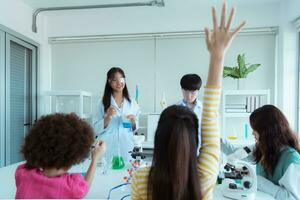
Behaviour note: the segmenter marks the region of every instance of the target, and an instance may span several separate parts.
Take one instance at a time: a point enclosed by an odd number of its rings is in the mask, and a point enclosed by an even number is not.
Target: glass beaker
[[[123,169],[125,165],[123,157],[120,155],[115,155],[114,157],[113,155],[112,164],[112,169]]]
[[[122,124],[123,128],[132,128],[132,126],[131,122],[126,116],[122,116]]]
[[[116,135],[114,153],[112,159],[112,169],[123,169],[125,167],[125,163],[120,151],[120,123],[123,123],[123,119],[121,116],[119,119],[119,123],[118,123],[119,125],[118,130]],[[123,124],[122,125],[123,127]]]

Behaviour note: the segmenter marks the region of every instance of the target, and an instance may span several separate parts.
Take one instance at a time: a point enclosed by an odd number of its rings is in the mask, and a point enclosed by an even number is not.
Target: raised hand
[[[209,28],[205,27],[205,33],[206,43],[208,51],[212,54],[221,54],[225,52],[230,45],[233,39],[240,30],[246,23],[244,20],[237,28],[236,28],[232,31],[231,32],[231,27],[232,23],[235,13],[235,8],[231,8],[230,16],[229,17],[226,24],[226,2],[224,2],[222,8],[221,20],[219,26],[218,24],[215,7],[212,8],[213,27],[213,31],[211,33]]]
[[[245,24],[245,21],[241,23],[238,27],[231,31],[231,26],[235,13],[235,9],[232,7],[229,18],[226,24],[226,3],[224,2],[223,4],[221,18],[220,25],[218,25],[215,7],[212,8],[213,27],[213,31],[211,33],[209,28],[205,28],[205,35],[207,48],[210,54],[210,63],[208,77],[207,81],[207,85],[216,86],[221,87],[222,83],[223,63],[224,55],[233,39],[239,31]]]

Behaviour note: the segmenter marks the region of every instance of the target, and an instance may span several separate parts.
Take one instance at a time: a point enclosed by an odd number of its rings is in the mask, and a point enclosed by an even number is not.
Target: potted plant
[[[237,89],[241,89],[240,86],[240,79],[245,79],[249,73],[250,73],[256,70],[261,64],[252,64],[246,63],[245,58],[245,54],[238,54],[237,59],[237,66],[233,67],[224,66],[223,75],[224,79],[226,77],[230,77],[236,79],[237,79]]]

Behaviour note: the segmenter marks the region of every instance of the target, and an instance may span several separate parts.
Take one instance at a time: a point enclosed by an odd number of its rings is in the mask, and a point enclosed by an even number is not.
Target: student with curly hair
[[[22,148],[22,152],[26,161],[25,164],[21,164],[17,169],[15,175],[17,191],[15,198],[76,198],[83,198],[86,194],[92,182],[96,166],[97,160],[102,156],[106,149],[106,144],[101,141],[97,142],[92,152],[92,160],[85,177],[80,174],[71,174],[67,172],[73,165],[78,164],[88,157],[91,147],[94,142],[94,134],[92,129],[89,124],[82,120],[74,114],[52,114],[40,118],[25,137],[25,142]]]

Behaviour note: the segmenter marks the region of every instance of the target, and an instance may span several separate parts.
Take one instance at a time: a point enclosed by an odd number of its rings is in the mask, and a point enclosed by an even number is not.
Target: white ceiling
[[[152,1],[150,0],[22,0],[31,7],[36,9],[37,8],[55,7],[70,6],[92,5],[110,4],[125,3],[147,2]],[[190,4],[194,2],[199,4],[199,1],[201,2],[201,4],[205,5],[209,4],[210,5],[213,3],[219,4],[224,0],[168,0],[164,0],[166,6],[170,3],[174,4],[175,3],[179,5],[185,3],[186,3]],[[251,4],[256,4],[273,3],[277,3],[281,0],[230,0],[232,1],[227,1],[236,5]]]

